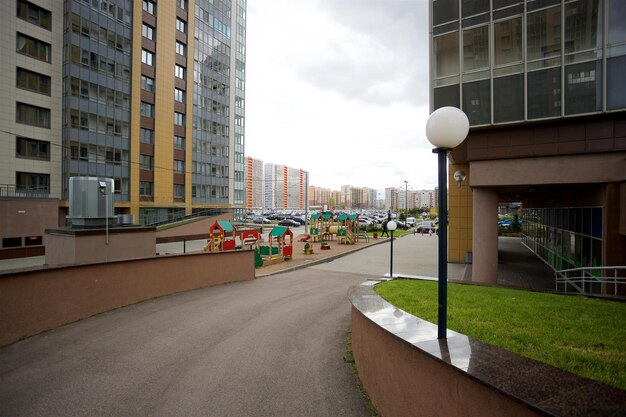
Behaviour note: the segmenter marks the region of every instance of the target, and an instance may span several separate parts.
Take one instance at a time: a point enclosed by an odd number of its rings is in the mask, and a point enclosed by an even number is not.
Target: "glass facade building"
[[[620,0],[530,0],[524,1],[494,0],[492,9],[490,1],[458,0],[434,0],[432,12],[432,84],[433,90],[432,103],[435,109],[447,105],[458,107],[466,112],[472,126],[495,125],[599,113],[626,109],[626,92],[623,83],[615,82],[626,73],[626,3]]]
[[[470,122],[470,130],[465,142],[450,153],[449,175],[460,169],[468,176],[462,184],[449,184],[450,239],[448,258],[458,262],[472,261],[472,280],[495,284],[498,270],[497,205],[522,202],[522,242],[554,270],[626,264],[626,182],[624,160],[626,152],[626,93],[623,80],[626,76],[626,2],[619,0],[431,0],[430,27],[431,34],[430,93],[431,110],[446,106],[458,107],[466,113]]]

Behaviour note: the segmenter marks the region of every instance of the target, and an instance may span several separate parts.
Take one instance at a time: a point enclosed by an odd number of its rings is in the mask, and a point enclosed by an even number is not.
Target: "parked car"
[[[416,232],[419,233],[429,233],[431,229],[433,232],[437,232],[438,230],[433,221],[422,221],[416,228]]]
[[[412,227],[414,227],[416,223],[416,218],[414,217],[408,217],[406,220],[406,222],[407,226]]]
[[[301,225],[305,225],[306,222],[302,219],[298,217],[288,217],[289,220],[292,220],[300,224]]]
[[[299,227],[300,225],[301,224],[296,221],[291,219],[286,218],[278,222],[278,225],[282,226],[293,227]]]
[[[268,219],[264,217],[258,216],[259,217],[254,217],[252,218],[252,222],[256,224],[269,224],[273,223]]]

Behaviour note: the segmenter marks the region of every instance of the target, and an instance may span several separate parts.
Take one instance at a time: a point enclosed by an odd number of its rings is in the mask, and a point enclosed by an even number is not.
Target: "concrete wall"
[[[353,306],[352,311],[352,346],[360,379],[371,400],[382,416],[388,417],[477,416],[537,416],[542,415],[501,394],[497,391],[440,361],[392,334],[374,323]]]
[[[253,250],[231,252],[191,254],[76,266],[39,269],[0,274],[0,346],[12,343],[24,336],[30,336],[103,312],[142,301],[178,292],[236,281],[253,280],[255,275]]]
[[[108,244],[105,229],[59,229],[47,230],[44,238],[45,252],[46,258],[44,262],[48,265],[72,265],[151,257],[156,255],[156,232],[154,227],[121,227],[109,229]]]
[[[58,217],[58,200],[48,199],[44,200],[24,199],[2,199],[0,202],[0,247],[2,247],[2,238],[39,236],[43,236],[45,229],[57,227],[59,222]]]

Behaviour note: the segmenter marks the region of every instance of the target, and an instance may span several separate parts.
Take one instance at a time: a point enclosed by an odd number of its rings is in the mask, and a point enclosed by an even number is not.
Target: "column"
[[[497,189],[491,188],[473,188],[473,252],[472,281],[482,283],[497,284],[498,260],[498,219],[497,215],[498,199]]]

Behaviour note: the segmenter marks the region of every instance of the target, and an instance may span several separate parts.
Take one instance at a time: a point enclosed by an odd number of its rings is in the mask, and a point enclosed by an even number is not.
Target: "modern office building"
[[[264,184],[263,165],[263,161],[250,157],[246,157],[246,210],[262,209],[264,206]]]
[[[472,280],[495,283],[498,265],[497,212],[499,203],[522,202],[524,244],[555,270],[579,267],[626,265],[626,83],[626,3],[621,0],[472,0],[434,0],[430,2],[431,60],[431,110],[448,105],[461,108],[471,121],[468,138],[450,153],[449,213],[450,217],[449,260],[463,262],[470,251],[473,255]],[[455,171],[464,171],[466,179],[459,184],[452,179]]]
[[[64,223],[69,197],[69,178],[73,176],[113,177],[116,214],[133,214],[138,222],[148,223],[203,210],[230,211],[236,219],[244,208],[245,169],[245,62],[246,0],[93,0],[6,0],[0,6],[3,18],[1,43],[3,76],[0,83],[6,102],[0,114],[0,180],[5,198],[40,197],[58,199],[60,223]]]

